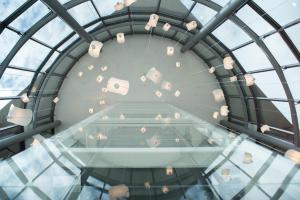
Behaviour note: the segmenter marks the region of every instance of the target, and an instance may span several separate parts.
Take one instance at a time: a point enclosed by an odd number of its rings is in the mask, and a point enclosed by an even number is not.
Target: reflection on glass
[[[208,7],[203,5],[199,3],[198,2],[194,8],[193,8],[192,12],[191,12],[202,25],[204,25],[213,17],[214,17],[217,12]]]
[[[80,25],[84,25],[98,18],[98,16],[92,4],[89,1],[85,3],[82,3],[68,10],[69,13],[77,20]]]
[[[0,47],[1,45],[0,52],[0,63],[4,60],[15,44],[16,44],[20,37],[14,32],[9,30],[10,29],[4,29],[0,36]]]
[[[0,21],[2,21],[12,13],[19,7],[24,3],[27,1],[25,0],[1,0],[0,5]]]

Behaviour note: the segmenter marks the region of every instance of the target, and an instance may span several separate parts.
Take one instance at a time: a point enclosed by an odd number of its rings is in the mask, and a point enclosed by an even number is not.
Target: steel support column
[[[184,52],[190,49],[198,43],[196,42],[198,42],[203,39],[215,29],[225,20],[230,16],[237,10],[245,4],[248,0],[233,0],[225,6],[205,25],[202,28],[196,35],[189,39],[186,43],[182,48],[181,51]]]

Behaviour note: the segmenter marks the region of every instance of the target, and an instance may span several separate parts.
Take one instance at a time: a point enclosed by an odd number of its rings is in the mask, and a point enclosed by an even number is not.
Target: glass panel
[[[77,20],[80,25],[84,25],[98,18],[98,16],[91,2],[85,2],[87,3],[82,3],[68,10],[69,13]]]
[[[272,26],[268,23],[248,5],[245,5],[244,7],[237,12],[237,16],[242,20],[253,30],[259,35],[262,35],[268,32],[273,30]]]
[[[290,108],[288,103],[286,102],[282,102],[274,101],[272,102],[276,107],[290,123],[291,121],[292,123]]]
[[[245,32],[232,22],[227,20],[212,33],[223,43],[230,49],[248,41],[252,39],[245,33]]]
[[[34,4],[17,18],[17,19],[12,22],[11,25],[12,26],[17,29],[23,32],[27,31],[28,29],[45,15],[49,12],[48,8],[42,3],[39,1],[38,1]]]
[[[262,49],[259,48],[256,43],[253,43],[241,48],[234,51],[232,52],[246,71],[251,71],[265,68],[272,67],[272,65],[262,50]]]
[[[61,51],[65,50],[65,48],[69,46],[71,44],[77,39],[80,37],[78,36],[80,35],[76,34],[74,35],[59,47],[58,50]]]
[[[86,32],[89,32],[93,30],[98,26],[102,24],[102,22],[99,22],[95,24],[90,26],[84,30],[88,31]]]
[[[15,32],[11,31],[8,29],[4,29],[0,36],[0,44],[1,48],[0,49],[0,63],[4,60],[14,46],[16,44],[20,37]]]
[[[212,1],[217,3],[218,4],[222,6],[224,6],[231,0],[212,0]]]
[[[300,100],[300,92],[299,88],[300,84],[300,67],[295,67],[297,68],[290,68],[286,70],[284,70],[284,73],[290,89],[294,98]]]
[[[287,98],[285,94],[284,90],[278,77],[275,71],[270,71],[268,72],[264,72],[252,74],[254,76],[256,85],[259,87],[266,96],[266,97],[273,98],[282,98],[286,99]]]
[[[268,37],[264,40],[265,42],[265,43],[276,59],[278,61],[280,65],[286,65],[296,63],[298,62],[286,44],[278,33],[277,33]]]
[[[0,5],[0,21],[2,21],[12,13],[19,7],[24,3],[27,1],[25,0],[1,0]]]
[[[33,69],[37,69],[41,63],[51,50],[48,48],[32,40],[28,40],[16,54],[10,63],[10,65],[12,65],[26,68]]]
[[[35,73],[25,71],[7,68],[4,73],[0,81],[0,97],[18,96],[30,83],[34,74]]]
[[[300,49],[300,39],[299,35],[300,31],[300,24],[296,25],[295,25],[287,29],[285,29],[285,30],[298,49],[299,51]]]
[[[54,52],[50,58],[44,66],[41,71],[44,72],[50,67],[59,55],[59,53],[58,52]]]
[[[284,25],[292,21],[300,18],[300,11],[299,13],[300,5],[300,0],[273,0],[271,5],[269,1],[263,0],[255,0],[256,3],[261,7],[272,17],[278,22],[282,25]]]
[[[100,13],[100,14],[102,17],[105,16],[110,15],[115,12],[114,5],[118,2],[120,1],[118,0],[94,0],[94,2],[96,6],[96,7]]]
[[[199,3],[197,3],[197,5],[193,8],[192,12],[191,12],[202,25],[206,24],[212,17],[214,17],[217,12],[211,9],[210,8]]]
[[[298,104],[300,103],[296,104],[296,109],[298,120],[298,124],[300,124],[300,104]]]
[[[33,37],[38,39],[49,45],[53,47],[56,45],[69,34],[72,32],[72,29],[64,22],[59,18],[57,16],[56,18],[49,22],[38,31]]]

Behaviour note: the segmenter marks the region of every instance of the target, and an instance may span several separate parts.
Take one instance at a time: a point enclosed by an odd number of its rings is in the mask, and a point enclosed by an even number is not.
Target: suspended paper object
[[[100,52],[103,46],[103,43],[98,41],[92,41],[90,44],[88,52],[90,56],[95,57],[93,58],[98,58],[100,54]]]
[[[120,114],[120,117],[118,117],[122,120],[124,120],[125,119],[125,115],[124,114]]]
[[[160,140],[159,136],[155,135],[150,139],[147,139],[147,143],[149,147],[154,148],[158,147],[160,144]]]
[[[166,168],[166,175],[170,176],[173,175],[173,168],[169,166],[169,167]]]
[[[94,65],[89,65],[88,68],[90,70],[92,70],[94,67]]]
[[[78,76],[81,77],[83,76],[83,72],[78,72]]]
[[[125,198],[129,198],[130,194],[129,196],[129,188],[125,185],[115,185],[117,186],[113,186],[109,189],[108,193],[109,195],[109,199],[112,200],[116,200]]]
[[[131,5],[135,2],[137,1],[135,0],[124,0],[125,7],[126,5],[127,7]]]
[[[150,189],[151,188],[150,181],[149,183],[148,181],[144,183],[144,185],[146,189]]]
[[[140,79],[142,82],[146,82],[147,79],[146,76],[145,77],[144,75],[140,77]]]
[[[146,127],[142,127],[140,130],[141,133],[145,133],[147,131]]]
[[[211,74],[215,72],[216,68],[215,70],[215,67],[211,67],[210,69],[209,67],[209,71],[208,69],[209,73],[211,73]]]
[[[163,27],[163,30],[167,32],[171,27],[172,26],[168,23],[165,23]]]
[[[229,112],[228,107],[229,106],[221,106],[220,110],[220,114],[223,116],[227,116]]]
[[[247,86],[251,86],[255,84],[255,79],[252,74],[245,74],[244,76],[246,83]]]
[[[299,165],[300,163],[300,152],[292,149],[290,149],[286,151],[285,156],[285,157],[289,159],[295,163]]]
[[[101,72],[102,71],[104,72],[108,70],[108,66],[104,65],[106,66],[102,66],[101,68]]]
[[[231,170],[226,168],[221,170],[221,175],[224,181],[227,182],[231,180],[230,171]]]
[[[179,97],[181,94],[182,93],[178,90],[177,89],[174,93],[175,98],[176,97]]]
[[[207,142],[211,145],[215,144],[215,143],[214,139],[210,138],[208,138]]]
[[[123,80],[116,78],[113,77],[109,79],[107,84],[107,88],[109,92],[118,94],[122,95],[126,95],[128,93],[129,89],[129,81],[125,80]]]
[[[25,103],[28,103],[30,101],[27,95],[27,93],[23,93],[20,98],[21,98],[21,101]]]
[[[150,27],[156,27],[159,17],[157,14],[151,14],[149,18],[148,25],[149,23]]]
[[[99,74],[96,78],[96,80],[99,84],[100,83],[103,81],[103,77],[100,75]]]
[[[124,33],[117,33],[116,38],[117,36],[117,41],[120,45],[121,44],[125,43],[125,38]]]
[[[103,134],[104,133],[99,133],[98,135],[98,139],[101,140],[107,140],[108,139],[107,135]]]
[[[176,67],[179,68],[181,67],[181,64],[178,60],[176,63]]]
[[[162,93],[161,92],[157,90],[155,93],[155,95],[159,98],[163,97],[162,96]]]
[[[213,118],[216,119],[218,119],[219,115],[219,112],[214,112],[213,114]]]
[[[89,112],[91,115],[94,111],[94,109],[93,108],[89,108]]]
[[[167,81],[163,81],[161,87],[164,91],[165,90],[170,91],[172,88],[172,83],[171,83]]]
[[[28,109],[24,109],[22,108],[16,107],[12,104],[11,104],[7,117],[7,121],[13,123],[17,125],[26,126],[30,124],[33,115],[32,110]]]
[[[168,48],[167,46],[167,55],[169,56],[173,56],[174,54],[174,47],[169,46]]]
[[[104,93],[107,93],[108,91],[108,89],[107,88],[103,88],[100,90]]]
[[[55,104],[59,102],[60,98],[59,100],[59,97],[55,97],[53,100],[53,101]]]
[[[229,56],[226,56],[223,60],[223,64],[225,69],[228,70],[229,70],[233,69],[233,65],[234,63],[233,59]]]
[[[176,119],[180,119],[181,116],[180,113],[176,112],[174,115],[175,120]]]
[[[147,72],[146,77],[153,82],[157,84],[158,83],[161,81],[162,75],[160,71],[159,71],[154,67],[152,68]]]
[[[169,192],[169,188],[167,186],[163,186],[161,189],[161,191],[165,194]]]
[[[270,127],[268,125],[264,125],[260,127],[261,132],[264,133],[268,131],[270,131]]]
[[[151,28],[151,26],[148,22],[145,26],[145,30],[149,31]]]
[[[196,21],[192,21],[186,24],[186,26],[187,30],[190,31],[195,29],[196,27],[197,29],[197,22]]]
[[[155,118],[155,120],[161,120],[162,119],[162,115],[161,114],[157,114]]]
[[[244,153],[243,162],[245,164],[249,164],[253,162],[253,157],[251,153],[247,152]]]
[[[237,76],[233,76],[229,78],[230,80],[230,82],[236,82],[237,80]]]
[[[100,100],[99,103],[101,105],[105,105],[106,104],[105,100]]]
[[[212,91],[213,97],[214,95],[214,100],[217,102],[223,102],[221,101],[225,100],[224,94],[222,90],[223,89],[216,89]]]
[[[118,2],[114,5],[115,11],[119,11],[123,9],[124,8],[124,4],[120,2]]]
[[[180,141],[179,137],[178,139],[177,137],[175,140],[176,143],[179,143]]]
[[[31,92],[34,93],[37,91],[37,88],[34,86],[33,85]]]

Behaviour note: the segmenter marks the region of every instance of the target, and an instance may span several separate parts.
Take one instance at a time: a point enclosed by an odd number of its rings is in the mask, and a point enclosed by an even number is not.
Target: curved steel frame
[[[15,45],[1,64],[0,77],[1,78],[6,68],[9,67],[10,62],[21,47],[30,39],[34,40],[45,46],[49,46],[31,37],[48,22],[58,16],[55,12],[50,12],[35,24],[25,33],[21,33],[7,26],[16,18],[37,1],[38,0],[30,0],[25,3],[0,24],[0,34],[6,27],[16,32],[21,35],[20,39]],[[295,144],[300,145],[299,132],[299,128],[296,110],[294,102],[295,102],[283,73],[282,68],[266,46],[260,39],[261,38],[242,21],[232,13],[228,13],[232,15],[229,18],[232,22],[241,27],[266,54],[273,66],[284,88],[290,108],[294,127],[295,137]],[[99,22],[102,22],[102,26],[95,29],[98,30],[103,30],[109,34],[108,40],[113,38],[109,28],[116,24],[129,23],[131,32],[127,34],[133,34],[133,28],[134,22],[146,22],[142,20],[135,20],[131,15],[144,15],[152,12],[131,12],[129,7],[126,12],[114,14],[105,17],[101,17],[93,1],[94,0],[73,0],[63,5],[66,10],[84,2],[90,1],[97,13],[99,18],[82,27],[86,28]],[[181,21],[181,26],[175,26],[176,33],[169,39],[175,39],[177,31],[184,32],[184,27],[183,26],[195,5],[198,3],[202,4],[218,12],[223,8],[210,0],[195,0],[193,5],[184,18],[177,17],[166,13],[160,13],[160,8],[161,0],[159,0],[156,10],[152,11],[169,19]],[[48,81],[49,77],[58,74],[53,74],[55,68],[66,55],[74,60],[71,66],[80,58],[75,58],[69,55],[70,50],[77,46],[76,44],[80,44],[82,40],[77,40],[65,50],[60,55],[52,65],[50,69],[44,76],[41,83],[41,89],[43,89]],[[35,72],[34,76],[31,83],[28,88],[28,92],[29,94],[35,82],[43,67],[47,62],[55,51],[70,38],[76,33],[73,32],[59,43],[59,44],[52,48],[50,52]],[[248,123],[249,117],[249,107],[247,101],[248,98],[242,85],[239,85],[238,89],[241,95],[240,96],[242,102],[244,115],[244,121]],[[286,33],[282,31],[281,35],[292,51],[300,63],[299,52],[291,41]],[[222,59],[222,55],[218,50],[213,48],[209,42],[204,40],[200,42],[210,49],[217,59]],[[105,20],[115,18],[121,16],[128,16],[128,20],[116,23],[106,23]],[[270,16],[264,15],[265,20],[278,30],[281,28]],[[37,111],[40,100],[43,96],[43,92],[38,92],[37,96],[34,98],[35,104],[35,111]],[[219,43],[226,52],[233,56],[230,50],[213,36],[209,34],[208,37]],[[237,62],[237,66],[240,72],[232,70],[233,75],[245,74],[245,71],[241,65]],[[261,13],[264,11],[251,1],[248,3],[257,13]],[[257,110],[256,115],[258,126],[260,123],[260,115]],[[259,106],[254,95],[253,97],[256,106]],[[61,86],[64,76],[63,74],[59,86]],[[225,94],[227,103],[229,104],[228,100],[229,96]],[[187,33],[191,36],[197,33],[195,32],[191,33]],[[210,59],[206,60],[204,59],[209,65]],[[218,81],[223,77],[217,76]],[[253,95],[252,89],[250,87],[251,94]],[[160,19],[161,24],[165,22]],[[96,31],[91,31],[95,35]],[[47,2],[49,0],[42,0]],[[219,85],[223,88],[222,84]],[[153,33],[157,35],[159,33]],[[140,34],[145,34],[144,32]]]

